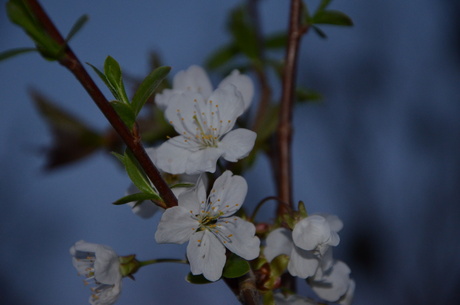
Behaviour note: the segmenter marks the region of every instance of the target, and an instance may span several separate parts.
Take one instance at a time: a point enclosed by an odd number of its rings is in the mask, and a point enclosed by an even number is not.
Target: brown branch
[[[294,98],[296,78],[296,71],[298,52],[300,41],[302,36],[306,31],[308,27],[302,26],[301,15],[301,0],[291,0],[289,30],[288,43],[285,58],[285,65],[283,73],[282,86],[282,93],[277,132],[277,151],[276,155],[278,163],[278,184],[278,195],[283,202],[288,202],[292,206],[292,158],[291,153],[292,131],[292,117],[294,102]],[[286,211],[286,205],[279,204],[277,214],[282,216]]]
[[[64,39],[39,3],[35,0],[25,0],[28,6],[46,31],[55,41],[65,48],[65,54],[59,61],[63,66],[70,70],[79,81],[115,130],[136,158],[144,170],[146,174],[152,182],[165,202],[166,207],[177,206],[177,199],[145,151],[140,138],[137,134],[133,134],[124,123],[104,96],[85,69],[74,53],[66,43]]]

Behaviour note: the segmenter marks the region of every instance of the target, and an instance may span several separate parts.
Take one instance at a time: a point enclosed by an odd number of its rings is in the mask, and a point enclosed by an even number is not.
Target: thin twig
[[[294,102],[294,97],[296,78],[296,71],[298,52],[300,41],[302,36],[307,30],[307,26],[302,26],[301,19],[301,0],[291,0],[288,43],[285,58],[285,65],[283,73],[282,86],[282,93],[277,132],[277,153],[276,155],[278,163],[278,195],[282,202],[286,202],[293,206],[292,195],[292,158],[291,153],[292,131],[292,117]],[[278,206],[277,215],[283,215],[286,211],[286,205],[280,203]]]
[[[118,134],[132,152],[144,170],[146,174],[152,182],[165,202],[167,207],[177,206],[177,199],[145,151],[140,138],[129,130],[99,89],[76,56],[67,44],[64,39],[39,3],[35,0],[26,0],[28,6],[49,35],[58,43],[62,46],[65,46],[65,54],[59,62],[73,73],[91,97],[101,111]]]

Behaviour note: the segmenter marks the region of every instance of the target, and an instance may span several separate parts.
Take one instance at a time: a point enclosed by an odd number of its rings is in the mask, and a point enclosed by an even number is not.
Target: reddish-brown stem
[[[121,138],[136,158],[143,169],[158,191],[165,203],[165,208],[177,205],[177,199],[167,184],[161,176],[158,170],[152,162],[145,150],[138,135],[131,132],[118,115],[89,75],[74,53],[66,43],[64,39],[48,16],[39,3],[35,0],[25,0],[28,6],[46,31],[56,42],[65,47],[65,53],[59,61],[63,66],[70,70],[89,94],[98,107]]]
[[[291,0],[289,26],[288,43],[285,58],[285,65],[283,73],[282,86],[282,93],[277,132],[276,154],[278,166],[278,184],[278,196],[282,202],[288,202],[292,208],[292,166],[291,162],[292,122],[292,115],[293,111],[296,76],[296,69],[299,45],[302,35],[306,32],[307,28],[302,26],[301,17],[301,0]],[[281,215],[287,212],[287,206],[283,204],[278,204],[277,214]]]

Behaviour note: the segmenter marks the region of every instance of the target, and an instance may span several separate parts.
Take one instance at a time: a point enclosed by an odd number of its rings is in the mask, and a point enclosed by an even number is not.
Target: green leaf
[[[109,55],[104,62],[104,73],[110,86],[109,88],[116,99],[129,105],[129,101],[127,97],[122,78],[122,74],[120,66],[116,60]]]
[[[210,55],[207,59],[204,65],[210,69],[216,69],[226,64],[227,63],[239,53],[239,50],[237,46],[233,44],[230,44],[220,48]]]
[[[171,68],[166,66],[164,66],[156,69],[149,74],[142,82],[136,92],[132,100],[132,108],[136,117],[138,113],[139,113],[143,106],[147,101],[148,99],[153,93],[161,82],[165,79],[169,72],[170,72]]]
[[[26,53],[32,52],[36,52],[39,51],[35,48],[17,48],[13,49],[6,51],[0,53],[0,61],[2,61],[15,56]]]
[[[249,58],[254,61],[259,61],[259,49],[257,45],[258,41],[255,29],[252,26],[248,19],[246,11],[241,7],[234,10],[231,14],[230,24],[229,25],[231,34],[232,34],[236,45],[242,53],[243,53]]]
[[[238,256],[233,254],[228,259],[224,267],[222,276],[226,278],[237,278],[242,276],[248,272],[249,272],[250,268],[250,266],[248,262],[242,258]]]
[[[185,279],[188,282],[192,284],[205,284],[214,283],[208,280],[202,275],[193,275],[192,273],[188,273],[188,274]]]
[[[86,15],[83,15],[78,19],[72,27],[67,36],[65,40],[67,42],[69,42],[73,37],[84,25],[89,19],[90,18]]]
[[[322,0],[318,7],[317,12],[319,12],[325,10],[332,0]]]
[[[314,15],[312,22],[312,23],[317,24],[325,24],[343,26],[352,26],[353,22],[349,16],[342,12],[334,10],[323,10],[325,11],[320,11]]]
[[[145,193],[154,194],[158,195],[156,191],[153,188],[149,180],[128,148],[125,152],[124,162],[125,168],[130,178],[136,187],[141,191]]]
[[[40,24],[35,18],[27,6],[27,4],[18,0],[11,0],[6,5],[8,17],[9,17],[11,21],[19,26],[32,38],[41,54],[47,59],[53,60],[57,60],[63,55],[63,47],[59,44],[47,34]]]
[[[126,104],[122,102],[118,101],[112,101],[110,103],[122,120],[128,127],[131,130],[133,126],[136,118],[130,104]]]
[[[125,204],[131,202],[135,202],[147,200],[161,200],[161,199],[158,195],[150,193],[134,193],[136,194],[131,194],[123,197],[112,203],[115,205],[120,205]]]
[[[284,33],[279,33],[269,36],[265,41],[265,47],[268,49],[274,49],[285,48],[287,45],[287,34],[283,32]]]
[[[304,102],[308,102],[313,101],[318,102],[322,100],[322,95],[319,93],[315,91],[309,89],[303,88],[297,88],[296,91],[296,100],[301,103]]]
[[[327,39],[327,36],[321,29],[314,25],[311,25],[312,29],[314,30],[316,34],[320,36],[321,38],[326,39]]]

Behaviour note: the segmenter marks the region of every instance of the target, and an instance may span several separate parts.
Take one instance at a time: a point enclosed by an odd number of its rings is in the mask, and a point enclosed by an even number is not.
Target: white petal
[[[296,276],[302,278],[306,278],[314,275],[319,266],[319,262],[317,258],[312,251],[307,251],[294,246],[294,247],[291,253],[290,260],[288,264],[288,270],[292,276]]]
[[[188,211],[192,211],[192,215],[199,214],[201,207],[200,209],[202,203],[206,202],[206,187],[202,179],[200,179],[195,187],[189,189],[180,194],[178,198],[178,205]]]
[[[291,231],[285,228],[279,228],[274,230],[267,236],[266,241],[266,246],[264,250],[264,254],[268,261],[270,262],[276,257],[283,254],[290,256],[294,246],[292,240]]]
[[[197,115],[197,116],[203,111],[199,109],[208,103],[201,95],[193,92],[183,92],[179,93],[173,94],[169,100],[169,105],[166,109],[165,116],[168,121],[180,135],[189,136],[193,139],[196,133],[197,126],[195,122],[194,116]]]
[[[154,162],[157,167],[163,171],[168,173],[175,174],[180,174],[185,173],[187,167],[187,163],[189,158],[192,151],[180,146],[176,145],[176,141],[170,141],[176,138],[183,138],[179,136],[165,142],[157,149],[157,153],[154,157]]]
[[[116,282],[112,287],[104,287],[101,292],[97,293],[93,293],[89,300],[90,304],[95,305],[110,305],[114,304],[117,300],[121,292],[121,281]]]
[[[354,294],[355,287],[355,283],[354,280],[350,280],[349,283],[349,285],[347,291],[343,297],[339,300],[338,304],[343,305],[350,305],[352,302]]]
[[[235,216],[219,219],[216,224],[216,229],[220,232],[216,235],[220,240],[230,251],[247,260],[251,260],[256,258],[259,256],[260,248],[260,242],[259,238],[255,236],[255,226],[251,223]]]
[[[295,245],[305,250],[313,250],[321,244],[328,242],[331,236],[331,231],[329,225],[324,217],[317,215],[313,215],[303,219],[296,224],[293,231],[293,240]]]
[[[199,225],[198,221],[192,218],[193,213],[179,206],[175,206],[166,210],[163,214],[159,223],[157,230],[155,234],[155,240],[159,243],[174,243],[181,244],[189,240],[190,236],[195,232]]]
[[[322,275],[322,277],[320,278],[316,276],[312,279],[311,284],[313,291],[320,297],[325,300],[332,302],[336,301],[346,293],[350,284],[350,277],[349,279],[350,270],[348,266],[344,263],[340,261],[336,261],[330,271]]]
[[[171,97],[174,93],[178,93],[173,90],[169,89],[164,89],[161,93],[157,93],[155,96],[155,103],[159,109],[165,110],[169,104],[169,101]]]
[[[189,156],[185,173],[188,174],[196,174],[206,172],[211,172],[211,173],[215,172],[216,168],[217,161],[222,154],[223,153],[221,149],[212,147],[208,147],[192,153]]]
[[[218,87],[224,87],[230,84],[234,85],[241,94],[243,98],[245,111],[251,104],[254,93],[254,85],[252,80],[246,75],[242,74],[237,70],[233,70],[231,74],[221,81]]]
[[[148,219],[152,217],[155,213],[161,209],[161,210],[163,210],[152,202],[147,200],[146,201],[142,201],[138,203],[136,202],[129,202],[128,205],[132,208],[132,212],[136,215],[144,219]]]
[[[216,111],[214,116],[220,124],[220,130],[219,134],[223,135],[232,129],[235,123],[237,118],[244,112],[244,103],[240,92],[234,86],[230,85],[223,88],[219,88],[215,90],[209,98],[209,104],[213,105],[212,108]]]
[[[119,269],[119,261],[118,256],[112,248],[108,246],[98,244],[90,243],[80,240],[71,247],[70,252],[73,257],[73,264],[80,274],[87,274],[87,270],[82,270],[83,267],[94,267],[94,277],[98,282],[111,285],[117,282],[122,278]],[[87,256],[95,257],[94,264],[85,262],[83,258]]]
[[[233,176],[232,172],[227,170],[218,178],[216,180],[211,191],[209,197],[209,201],[213,203],[211,204],[215,207],[222,213],[221,217],[226,217],[234,214],[238,210],[240,209],[243,203],[246,196],[248,187],[245,179],[241,176],[237,175]]]
[[[211,281],[216,281],[221,277],[223,268],[226,260],[225,252],[225,248],[219,240],[211,233],[207,230],[195,233],[191,237],[187,249],[187,257],[190,263],[191,271],[194,275],[202,274],[207,279]]]
[[[173,89],[178,90],[188,90],[202,94],[205,98],[209,97],[212,91],[212,86],[208,76],[206,72],[200,66],[192,65],[186,70],[179,71],[174,77],[173,82]]]
[[[254,146],[257,135],[256,133],[252,131],[247,129],[240,128],[231,131],[221,140],[220,147],[224,152],[223,157],[226,161],[235,162],[249,155]]]

